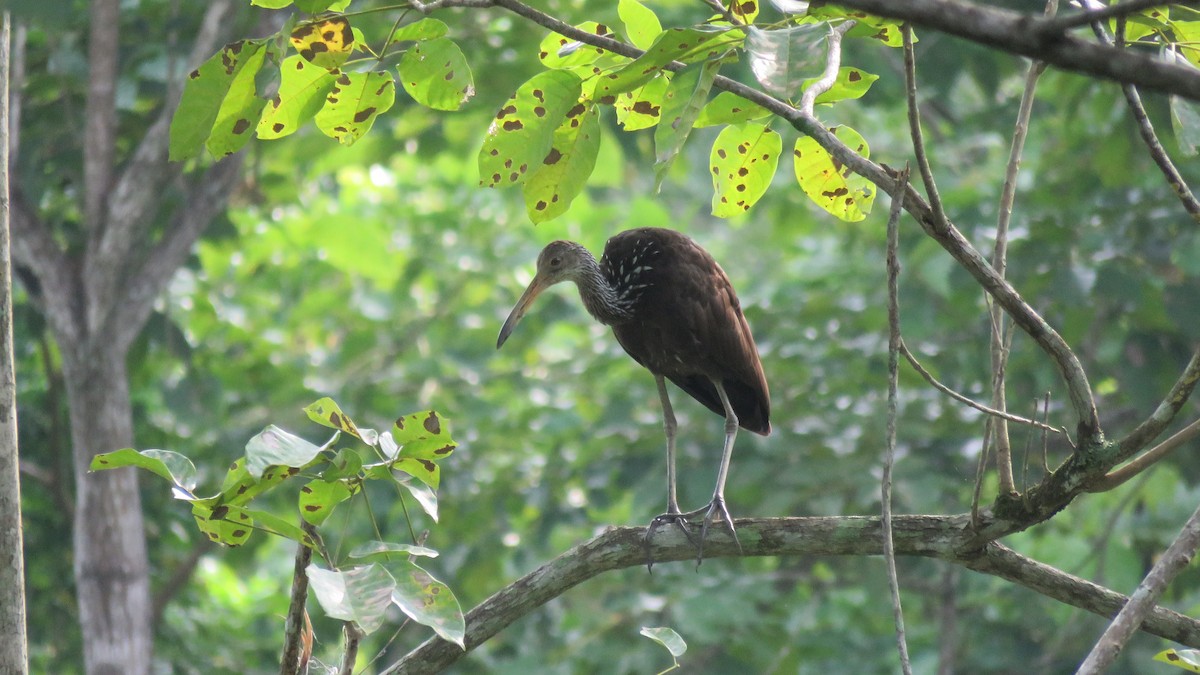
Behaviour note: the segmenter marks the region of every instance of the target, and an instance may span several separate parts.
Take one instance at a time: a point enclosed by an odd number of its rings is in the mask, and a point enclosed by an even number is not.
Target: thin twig
[[[1200,507],[1198,507],[1185,524],[1181,532],[1155,564],[1121,610],[1109,625],[1077,671],[1077,675],[1088,675],[1101,672],[1113,663],[1127,642],[1138,629],[1149,612],[1155,608],[1157,600],[1170,582],[1188,565],[1200,546]]]
[[[816,98],[830,89],[836,82],[840,68],[841,58],[841,43],[843,36],[857,23],[854,21],[848,21],[830,29],[827,41],[827,55],[825,68],[821,76],[804,90],[798,108],[803,115],[812,116]]]
[[[1200,435],[1200,420],[1196,420],[1183,429],[1123,466],[1109,473],[1102,478],[1088,485],[1085,491],[1092,492],[1101,492],[1113,489],[1129,480],[1167,456],[1178,447]]]
[[[902,32],[904,48],[904,70],[906,90],[907,114],[916,161],[934,216],[942,224],[947,220],[933,175],[923,139],[921,120],[917,98],[915,66],[915,53],[911,25],[907,22],[902,25]]]
[[[1094,9],[1090,8],[1085,11],[1056,18],[1049,18],[1038,26],[1039,33],[1044,36],[1051,36],[1062,33],[1072,29],[1103,21],[1120,16],[1125,16],[1155,7],[1177,4],[1178,0],[1126,0],[1128,1]]]
[[[898,226],[902,210],[905,191],[909,177],[909,169],[907,165],[898,175],[887,226],[887,252],[889,345],[888,360],[888,389],[885,455],[881,485],[883,544],[893,608],[897,645],[902,671],[906,675],[911,675],[912,670],[907,647],[892,531],[892,469],[895,461],[898,391],[898,368],[901,337],[898,298],[898,279],[900,271],[898,256]]]
[[[984,431],[972,494],[971,513],[971,525],[974,530],[978,530],[980,525],[980,513],[979,509],[981,494],[985,473],[985,468],[987,464],[992,430],[992,418],[989,417],[985,424]]]
[[[1171,389],[1149,418],[1142,422],[1131,432],[1117,443],[1117,454],[1114,463],[1124,461],[1138,452],[1161,433],[1174,418],[1187,400],[1200,379],[1200,348],[1198,348]]]

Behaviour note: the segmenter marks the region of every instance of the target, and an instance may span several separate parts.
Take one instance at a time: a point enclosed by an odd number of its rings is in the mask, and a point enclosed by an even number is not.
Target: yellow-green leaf
[[[311,64],[298,55],[293,55],[283,61],[280,68],[281,79],[278,91],[266,107],[257,126],[257,137],[264,139],[275,139],[292,134],[304,123],[313,117],[325,103],[325,99],[335,82],[336,74]]]
[[[658,124],[662,115],[662,106],[669,82],[668,73],[662,73],[635,90],[618,95],[614,105],[618,121],[626,131],[633,131],[652,127]]]
[[[758,15],[760,10],[760,6],[758,0],[727,0],[725,4],[730,13],[742,23],[748,25],[753,24],[754,20]]]
[[[814,202],[833,215],[844,221],[851,222],[861,221],[869,214],[875,197],[875,188],[868,180],[852,172],[849,168],[836,160],[810,137],[806,136],[797,139],[794,150],[794,167],[797,180],[802,189]],[[830,130],[860,156],[869,157],[869,147],[859,133],[847,126],[840,126]]]
[[[239,546],[245,543],[253,532],[253,520],[242,507],[226,505],[219,505],[212,507],[202,503],[193,503],[193,515],[199,528],[211,541],[228,546]]]
[[[667,171],[685,142],[701,109],[705,103],[720,64],[716,61],[708,61],[684,69],[675,74],[667,88],[662,108],[662,122],[655,128],[656,171],[656,187],[660,185]]]
[[[480,184],[489,187],[521,184],[545,159],[554,140],[555,131],[562,124],[567,112],[577,105],[581,91],[581,79],[572,72],[561,70],[550,70],[538,74],[519,87],[517,91],[501,108],[489,128],[478,158]]]
[[[861,98],[880,77],[857,68],[844,66],[839,69],[838,75],[833,85],[826,91],[816,97],[815,103],[819,104]],[[804,81],[803,88],[806,89],[819,78],[811,78]]]
[[[741,125],[729,126],[722,130],[714,143],[710,157],[710,168],[713,174],[714,194],[712,202],[712,212],[714,216],[725,218],[745,213],[765,194],[775,173],[782,148],[782,140],[779,134],[761,124],[747,123]]]
[[[188,76],[177,111],[172,119],[169,135],[169,156],[172,161],[181,161],[197,156],[211,134],[220,113],[226,109],[224,105],[236,81],[239,99],[244,98],[247,87],[252,97],[254,90],[254,75],[262,62],[262,54],[265,42],[261,40],[244,40],[228,44]],[[247,64],[256,61],[248,80],[237,80]]]
[[[328,69],[338,68],[347,61],[355,46],[355,38],[349,21],[342,15],[299,24],[291,33],[291,43],[301,57],[317,66]]]
[[[406,91],[419,103],[432,109],[448,111],[457,110],[474,94],[473,75],[464,55],[457,44],[446,38],[437,38],[415,44],[406,51],[398,67],[401,81]]]
[[[638,0],[618,0],[618,14],[625,26],[626,31],[632,43],[640,49],[644,50],[650,47],[662,32],[662,26],[656,14]]]
[[[449,30],[447,24],[437,19],[427,17],[399,27],[392,37],[392,42],[415,41],[425,41],[445,36]]]
[[[206,147],[214,157],[223,157],[233,153],[242,148],[252,138],[267,101],[257,96],[256,77],[264,61],[268,49],[260,48],[247,55],[243,66],[232,79],[227,94],[222,102],[210,134],[206,142]]]
[[[1159,653],[1154,656],[1154,660],[1168,663],[1184,670],[1195,673],[1200,673],[1200,651],[1187,649],[1187,650],[1168,649]]]
[[[338,78],[326,98],[326,104],[315,116],[316,125],[321,131],[346,145],[350,145],[367,133],[378,115],[390,109],[395,100],[395,84],[393,79],[385,73],[376,72],[362,73],[349,73],[343,72]]]
[[[675,60],[690,62],[706,60],[720,55],[744,42],[745,30],[725,27],[708,27],[704,28],[677,28],[664,31],[644,54],[626,65],[602,76],[595,90],[595,96],[600,99],[606,96],[614,96],[640,87],[658,74],[664,66]]]
[[[572,201],[583,189],[595,165],[601,137],[599,118],[596,108],[579,103],[568,112],[563,122],[555,132],[552,145],[541,165],[535,168],[524,185],[524,196],[528,215],[535,224],[549,220],[567,211]]]
[[[737,95],[729,92],[720,92],[702,108],[694,126],[698,128],[713,126],[720,124],[735,124],[760,119],[771,114],[768,110]]]
[[[322,479],[315,479],[302,487],[298,499],[298,505],[301,516],[304,520],[313,525],[320,525],[330,516],[337,505],[352,495],[351,489],[342,481],[327,482]]]

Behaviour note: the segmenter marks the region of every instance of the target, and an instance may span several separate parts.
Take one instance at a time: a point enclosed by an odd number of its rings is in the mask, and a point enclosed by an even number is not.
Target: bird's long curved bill
[[[497,341],[497,350],[503,345],[515,328],[517,324],[526,313],[533,301],[546,287],[541,278],[535,276],[522,295],[507,318],[500,331]]]

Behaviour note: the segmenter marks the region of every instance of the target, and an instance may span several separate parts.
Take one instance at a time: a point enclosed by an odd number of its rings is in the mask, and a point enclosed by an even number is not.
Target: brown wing
[[[734,290],[726,274],[711,256],[687,237],[669,230],[637,230],[638,238],[655,237],[663,252],[643,281],[648,284],[636,308],[634,321],[612,327],[619,341],[632,357],[653,372],[663,375],[718,415],[724,416],[724,410],[712,381],[721,381],[742,429],[765,435],[769,432],[769,391],[755,344]]]

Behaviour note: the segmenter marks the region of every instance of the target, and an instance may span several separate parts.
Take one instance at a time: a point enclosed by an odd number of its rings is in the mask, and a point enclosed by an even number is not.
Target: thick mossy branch
[[[1123,595],[1025,557],[997,543],[975,547],[967,515],[941,516],[894,516],[893,533],[896,554],[936,558],[1018,583],[1052,599],[1107,617],[1113,616],[1128,599]],[[567,551],[504,588],[471,610],[466,617],[466,648],[467,653],[514,622],[577,585],[607,571],[645,565],[647,552],[643,544],[644,527],[614,527]],[[879,517],[817,517],[799,518],[740,519],[735,522],[745,556],[818,555],[881,555],[883,551],[882,527]],[[467,654],[456,645],[432,637],[384,671],[388,674],[440,672]],[[1154,608],[1141,629],[1191,647],[1200,648],[1200,621],[1162,608]],[[696,548],[674,529],[661,529],[655,538],[652,555],[657,564],[680,561],[693,565]],[[723,530],[711,533],[704,549],[706,558],[737,556],[737,547]]]

